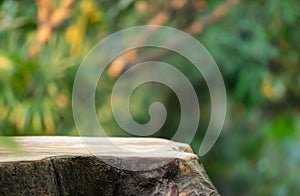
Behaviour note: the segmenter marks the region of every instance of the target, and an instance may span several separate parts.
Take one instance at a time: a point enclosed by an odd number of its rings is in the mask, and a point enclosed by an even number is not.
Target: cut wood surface
[[[0,195],[182,195],[219,195],[217,191],[209,179],[202,165],[199,161],[198,156],[193,153],[189,145],[162,139],[150,138],[94,138],[66,137],[58,136],[48,137],[12,137],[18,144],[20,149],[18,154],[13,153],[7,149],[0,147]]]

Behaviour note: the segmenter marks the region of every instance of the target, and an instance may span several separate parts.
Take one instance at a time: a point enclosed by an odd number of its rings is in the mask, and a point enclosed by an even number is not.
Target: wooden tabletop
[[[18,153],[14,153],[11,149],[0,147],[0,195],[119,195],[214,195],[218,196],[219,194],[207,175],[197,155],[195,155],[189,145],[163,139],[151,138],[109,138],[87,137],[47,136],[31,136],[29,137],[11,137],[18,145]]]
[[[80,155],[80,156],[87,155],[87,156],[94,155],[101,157],[107,156],[123,158],[130,157],[141,157],[174,158],[188,159],[191,158],[197,158],[189,145],[164,139],[154,138],[135,138],[113,137],[108,138],[106,137],[81,137],[59,136],[26,136],[22,137],[9,137],[16,142],[19,147],[18,149],[19,153],[12,153],[12,149],[2,147],[0,144],[0,162],[23,161],[31,161],[38,160],[53,156],[65,156],[69,155],[73,156]]]

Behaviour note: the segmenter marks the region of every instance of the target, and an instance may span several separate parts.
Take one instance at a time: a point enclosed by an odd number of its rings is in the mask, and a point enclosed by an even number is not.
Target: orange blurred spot
[[[193,3],[193,4],[197,11],[203,11],[207,9],[207,4],[205,0],[194,0]]]
[[[197,34],[202,32],[203,30],[203,24],[199,22],[194,22],[190,27],[190,33],[193,34]]]
[[[187,0],[172,0],[170,4],[170,6],[174,9],[181,9],[187,2]]]
[[[109,68],[108,74],[112,77],[114,78],[119,76],[124,69],[126,64],[124,60],[125,59],[119,58],[118,58],[112,62]]]
[[[41,25],[38,30],[36,37],[37,42],[40,43],[44,43],[48,41],[51,36],[52,32],[52,29],[50,24],[49,23],[45,23]]]
[[[39,52],[40,50],[40,45],[41,44],[35,43],[31,45],[29,51],[29,56],[32,57],[36,56]]]
[[[214,19],[217,20],[217,21],[222,19],[226,15],[228,11],[228,7],[227,6],[223,6],[218,8],[217,8],[213,15]]]
[[[135,8],[140,14],[144,14],[148,12],[149,7],[149,3],[145,1],[137,1],[135,4]]]
[[[63,108],[67,106],[68,104],[68,97],[67,96],[63,94],[59,94],[57,98],[56,99],[56,103],[59,107]]]
[[[74,2],[74,0],[65,0],[61,3],[61,7],[66,8],[67,8],[71,7]]]
[[[113,61],[111,64],[108,72],[111,77],[118,77],[125,68],[126,64],[127,64],[136,60],[137,58],[137,50],[131,50],[129,51],[128,51]]]
[[[53,14],[51,15],[50,20],[50,24],[54,27],[60,26],[66,18],[67,19],[70,15],[71,11],[69,9],[61,8],[56,10],[55,10]]]
[[[40,22],[44,22],[47,21],[51,14],[54,9],[55,6],[54,1],[50,0],[36,0],[38,8],[38,19]]]
[[[157,15],[148,22],[148,25],[162,25],[166,23],[169,19],[169,14],[165,12],[159,12]]]

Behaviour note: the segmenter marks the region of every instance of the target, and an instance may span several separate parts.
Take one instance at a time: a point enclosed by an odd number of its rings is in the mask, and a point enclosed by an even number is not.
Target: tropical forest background
[[[217,63],[224,79],[227,93],[227,116],[222,132],[213,149],[201,159],[210,177],[222,195],[297,195],[300,190],[300,1],[296,0],[131,0],[29,0],[1,0],[0,5],[0,135],[68,135],[73,136],[78,135],[73,118],[71,100],[73,81],[78,67],[85,56],[94,45],[110,34],[129,27],[148,24],[171,26],[191,34],[205,46]],[[167,121],[155,137],[171,138],[180,120],[180,106],[174,93],[165,86],[150,84],[138,88],[132,96],[130,106],[133,117],[140,123],[149,121],[148,109],[151,102],[159,100],[166,105],[168,113]],[[110,100],[111,91],[118,76],[140,57],[139,52],[135,51],[125,55],[123,63],[113,61],[106,71],[101,85],[96,91],[96,106],[99,118],[108,136],[130,136],[116,124],[111,111]],[[195,68],[182,58],[170,55],[159,55],[152,59],[170,63],[179,69],[190,79],[199,97],[201,110],[201,118],[197,134],[191,145],[197,153],[208,124],[210,116],[210,95],[205,82]],[[10,144],[4,140],[0,145]]]

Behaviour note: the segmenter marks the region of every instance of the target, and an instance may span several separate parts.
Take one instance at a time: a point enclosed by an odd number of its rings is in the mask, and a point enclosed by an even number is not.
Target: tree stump
[[[17,154],[9,152],[6,148],[0,148],[0,195],[117,195],[177,195],[181,196],[194,195],[219,195],[216,189],[211,182],[197,156],[192,151],[189,145],[162,139],[148,138],[84,138],[85,144],[80,137],[63,137],[59,136],[49,137],[11,137],[19,144],[21,152]],[[118,148],[136,150],[147,150],[137,155],[129,152],[125,153]],[[95,149],[99,149],[96,153],[92,153],[87,146],[86,143],[92,144]],[[160,149],[157,147],[168,144],[166,148]]]

